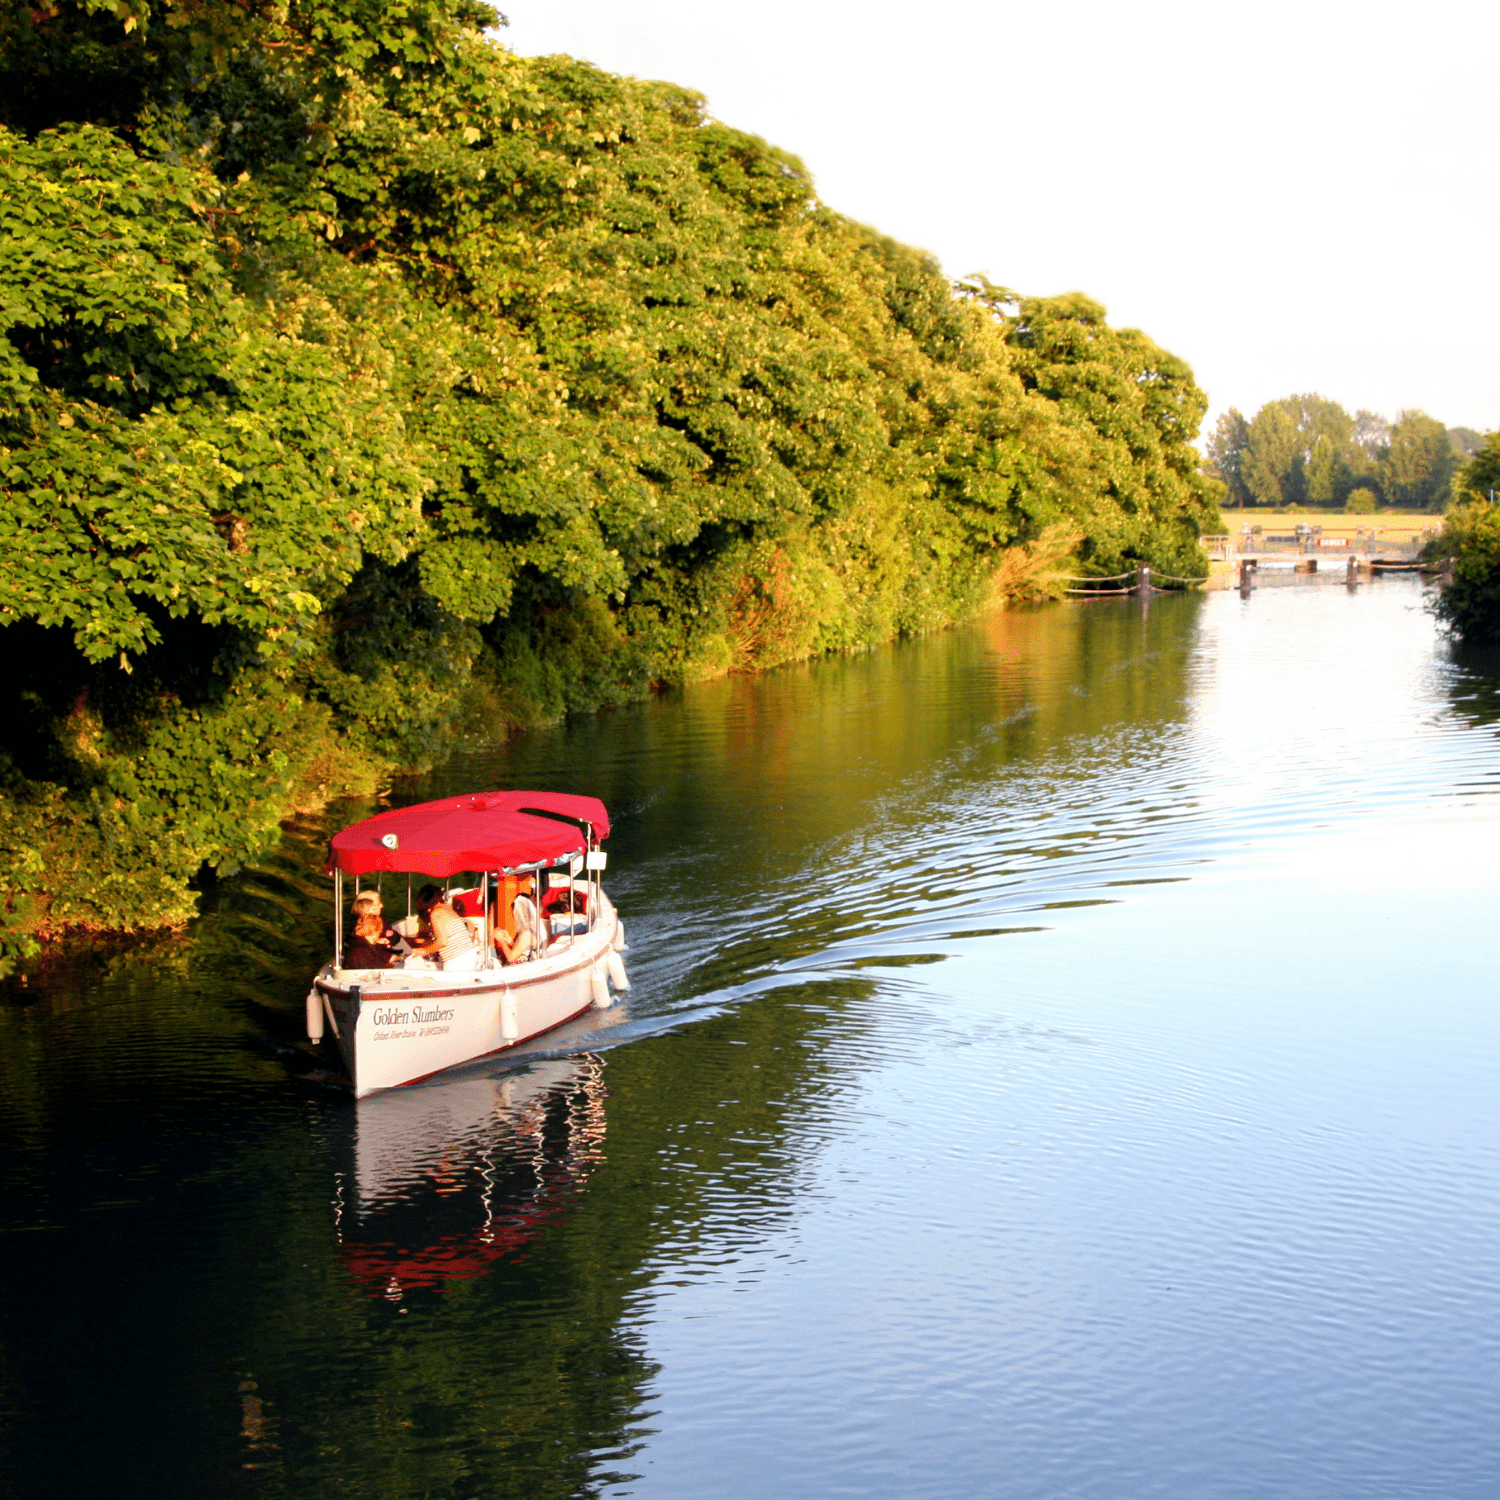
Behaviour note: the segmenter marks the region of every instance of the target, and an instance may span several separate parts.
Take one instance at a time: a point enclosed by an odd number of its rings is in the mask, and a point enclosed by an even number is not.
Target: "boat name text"
[[[424,1010],[421,1006],[414,1006],[409,1010],[399,1009],[394,1007],[376,1008],[373,1014],[373,1024],[378,1027],[406,1025],[414,1023],[431,1023],[451,1020],[454,1014],[454,1009],[436,1007]]]

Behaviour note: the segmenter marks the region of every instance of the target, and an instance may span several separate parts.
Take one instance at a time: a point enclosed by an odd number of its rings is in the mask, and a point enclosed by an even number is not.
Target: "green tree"
[[[1500,509],[1492,497],[1500,492],[1500,433],[1491,433],[1456,474],[1451,487],[1455,503],[1445,516],[1442,534],[1427,548],[1430,559],[1446,563],[1448,574],[1433,605],[1436,613],[1454,633],[1470,641],[1500,641]]]
[[[1470,642],[1500,641],[1500,508],[1482,500],[1460,503],[1446,515],[1442,532],[1428,548],[1428,558],[1445,560],[1449,573],[1433,602],[1434,613],[1457,635]]]
[[[1020,298],[976,278],[963,286],[968,295],[995,309],[1014,306],[1000,317],[1011,361],[1026,390],[1056,404],[1068,431],[1082,441],[1070,451],[1056,443],[1058,496],[1064,511],[1084,528],[1084,558],[1100,572],[1111,572],[1137,559],[1178,575],[1200,565],[1199,535],[1220,525],[1215,482],[1203,474],[1192,446],[1207,403],[1188,366],[1136,330],[1111,330],[1102,306],[1078,292],[1055,298]]]
[[[1500,431],[1488,435],[1456,473],[1452,486],[1454,497],[1461,502],[1469,500],[1490,502],[1492,495],[1500,494]]]
[[[1349,512],[1359,514],[1374,514],[1378,508],[1378,495],[1372,488],[1362,485],[1350,491],[1345,504]]]
[[[1417,410],[1400,412],[1391,429],[1389,447],[1381,466],[1384,492],[1390,504],[1417,509],[1440,509],[1449,495],[1450,482],[1457,467],[1456,459],[1443,424]]]
[[[1250,428],[1249,422],[1237,409],[1231,408],[1219,417],[1205,444],[1208,473],[1226,487],[1228,504],[1242,507],[1251,498],[1244,471]]]
[[[1246,487],[1255,504],[1270,506],[1298,503],[1305,498],[1305,453],[1294,417],[1282,403],[1267,403],[1251,422],[1244,450],[1243,470]]]
[[[1247,486],[1256,503],[1274,505],[1307,504],[1340,505],[1361,470],[1355,435],[1355,422],[1337,402],[1315,394],[1289,396],[1264,405],[1251,423],[1246,443],[1245,470]]]
[[[1329,507],[1343,504],[1353,484],[1354,475],[1347,454],[1347,449],[1341,450],[1326,433],[1320,433],[1314,443],[1307,470],[1307,498],[1311,505]]]

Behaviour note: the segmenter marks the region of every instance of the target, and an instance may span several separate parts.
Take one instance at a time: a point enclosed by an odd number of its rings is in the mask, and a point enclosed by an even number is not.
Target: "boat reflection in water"
[[[527,1069],[496,1077],[462,1079],[379,1094],[356,1103],[336,1192],[335,1219],[339,1254],[350,1274],[373,1295],[396,1301],[415,1288],[442,1290],[448,1282],[480,1276],[530,1242],[547,1222],[569,1206],[602,1156],[605,1122],[603,1064],[596,1056],[537,1061]]]

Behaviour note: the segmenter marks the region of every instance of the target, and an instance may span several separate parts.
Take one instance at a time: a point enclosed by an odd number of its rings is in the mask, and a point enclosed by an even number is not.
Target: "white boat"
[[[453,797],[384,812],[341,831],[331,842],[327,869],[334,881],[335,953],[315,978],[307,999],[307,1034],[316,1045],[328,1024],[358,1097],[417,1081],[465,1062],[520,1046],[593,1009],[611,1006],[610,985],[626,990],[623,926],[599,881],[607,859],[600,846],[611,826],[599,799],[568,794],[502,791]],[[413,881],[418,875],[443,884],[446,900],[468,925],[475,945],[459,966],[409,960],[384,968],[344,967],[346,881],[353,879],[352,901],[362,888],[404,900],[410,923]],[[510,896],[528,876],[552,899],[531,902],[532,955],[507,965],[491,939],[492,927],[514,921]]]

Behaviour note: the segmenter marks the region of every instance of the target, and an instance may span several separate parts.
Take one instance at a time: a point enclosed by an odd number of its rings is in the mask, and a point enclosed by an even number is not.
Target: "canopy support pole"
[[[343,932],[342,913],[343,909],[342,890],[342,870],[335,866],[334,877],[335,937],[335,957],[334,966],[336,971],[342,967],[342,946]]]

